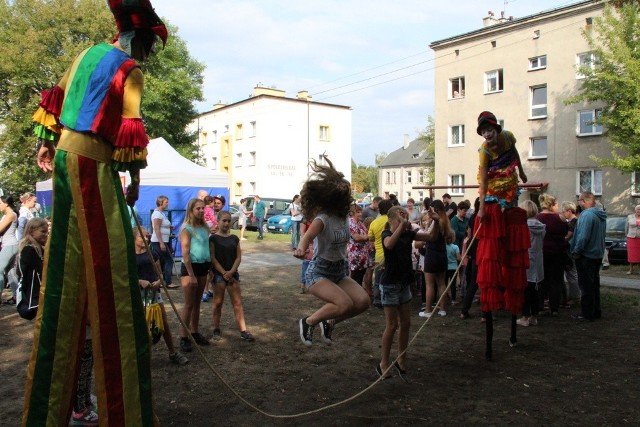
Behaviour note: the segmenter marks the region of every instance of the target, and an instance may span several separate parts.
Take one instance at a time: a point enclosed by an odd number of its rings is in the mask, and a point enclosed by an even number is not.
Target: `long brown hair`
[[[451,228],[450,221],[446,213],[444,204],[441,200],[437,199],[432,202],[430,206],[439,216],[439,232],[446,238],[452,230]]]
[[[204,206],[204,201],[196,198],[194,198],[189,200],[186,211],[185,219],[182,226],[188,225],[194,228],[203,227],[208,228],[204,220],[204,217],[198,218],[192,214],[196,204],[200,203]]]
[[[34,239],[31,235],[32,232],[40,228],[48,228],[49,226],[48,222],[44,219],[38,217],[34,217],[29,220],[26,225],[23,233],[23,237],[20,241],[18,247],[18,254],[23,250],[25,246],[29,245],[33,247],[37,253],[39,257],[43,257],[43,248],[41,244]]]

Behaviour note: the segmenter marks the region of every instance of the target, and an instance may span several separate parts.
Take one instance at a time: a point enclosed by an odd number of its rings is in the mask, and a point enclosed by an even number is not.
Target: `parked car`
[[[261,200],[267,205],[266,219],[263,224],[263,232],[268,232],[267,225],[268,219],[273,216],[282,213],[286,209],[287,209],[290,203],[290,199],[272,198],[262,197]],[[257,229],[257,220],[253,212],[248,219],[246,229],[256,231]],[[254,199],[250,196],[248,199],[246,207],[247,211],[253,211]]]
[[[627,218],[626,216],[608,216],[606,222],[606,233],[605,242],[608,253],[609,262],[613,264],[627,264],[627,245],[625,231],[625,225]]]
[[[227,209],[231,214],[232,218],[231,219],[231,228],[234,229],[238,229],[238,222],[239,214],[238,205],[229,205]]]
[[[267,231],[274,233],[284,233],[286,234],[291,233],[292,226],[293,220],[292,222],[290,211],[288,207],[279,214],[271,217],[267,220]]]

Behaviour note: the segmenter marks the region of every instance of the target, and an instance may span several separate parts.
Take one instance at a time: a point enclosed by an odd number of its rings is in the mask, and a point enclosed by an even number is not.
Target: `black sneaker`
[[[241,339],[251,342],[255,341],[255,339],[252,334],[247,331],[244,331],[240,333]]]
[[[195,342],[200,346],[206,346],[210,345],[210,342],[203,336],[198,332],[194,333],[192,333],[192,336]]]
[[[188,337],[181,337],[180,340],[180,350],[183,352],[192,352],[192,345]]]
[[[299,325],[300,337],[303,343],[308,346],[312,346],[312,338],[314,326],[306,324],[306,317],[299,320]]]
[[[331,345],[332,344],[332,340],[331,336],[333,329],[333,325],[326,321],[321,321],[320,323],[320,327],[321,335],[323,340],[327,345]]]
[[[221,330],[218,328],[217,328],[213,330],[213,339],[216,340],[216,341],[221,339]]]

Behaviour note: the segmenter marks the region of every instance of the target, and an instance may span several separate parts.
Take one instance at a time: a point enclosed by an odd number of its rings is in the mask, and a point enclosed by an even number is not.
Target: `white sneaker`
[[[522,317],[518,319],[517,319],[516,323],[520,326],[526,327],[530,326],[530,323],[528,318]]]
[[[439,316],[443,317],[447,315],[446,311],[444,310],[439,310],[438,313]]]
[[[432,312],[421,311],[420,313],[419,311],[419,317],[428,318],[430,318],[432,316]]]

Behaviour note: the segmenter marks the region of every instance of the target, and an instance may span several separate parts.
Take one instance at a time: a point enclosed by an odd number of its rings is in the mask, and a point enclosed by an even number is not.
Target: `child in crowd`
[[[528,251],[530,267],[527,271],[527,285],[524,295],[524,302],[522,310],[523,316],[517,320],[517,324],[521,326],[533,326],[537,325],[537,317],[539,309],[538,284],[543,281],[544,277],[543,256],[543,242],[546,231],[546,226],[536,218],[538,211],[536,204],[530,200],[526,200],[520,203],[520,207],[526,211],[527,215],[527,224],[530,232],[531,246]]]
[[[323,341],[329,346],[332,342],[332,331],[335,324],[341,321],[355,316],[366,310],[370,303],[367,293],[360,285],[348,276],[348,263],[346,253],[346,248],[349,238],[348,215],[352,201],[350,183],[334,167],[325,155],[323,164],[319,165],[314,160],[311,165],[315,175],[305,183],[301,192],[302,212],[305,218],[313,218],[311,225],[302,238],[293,255],[302,259],[311,241],[316,239],[314,254],[307,271],[305,284],[310,293],[327,303],[312,314],[299,320],[299,331],[302,342],[306,345],[311,346],[314,327],[319,324]]]
[[[398,343],[398,359],[393,365],[401,376],[406,373],[406,351],[409,335],[411,302],[412,298],[411,287],[415,280],[412,264],[412,244],[414,240],[421,241],[431,240],[435,234],[419,233],[413,230],[409,221],[407,211],[399,206],[394,206],[388,212],[388,222],[382,234],[382,240],[384,255],[384,266],[379,286],[381,303],[385,314],[385,327],[382,338],[380,363],[375,368],[378,375],[383,376],[390,366],[390,351],[396,330],[400,328]],[[437,218],[436,212],[429,213]],[[438,232],[438,226],[433,228]]]
[[[136,227],[133,230],[138,279],[138,283],[141,289],[142,300],[146,306],[155,303],[159,304],[162,314],[162,319],[164,326],[163,337],[169,351],[169,360],[173,363],[180,365],[186,365],[189,361],[183,354],[175,350],[172,336],[168,322],[166,312],[160,292],[161,284],[153,264],[157,262],[159,267],[158,259],[152,252],[148,252],[146,248],[145,241],[149,232],[143,227],[140,228]]]
[[[445,282],[448,284],[454,276],[461,258],[460,250],[455,241],[455,233],[452,229],[446,239],[446,248],[448,264]],[[456,305],[457,287],[457,277],[456,277],[450,287],[450,296],[452,305]]]
[[[191,199],[188,203],[184,222],[180,234],[180,238],[183,260],[181,267],[181,284],[184,295],[184,305],[182,313],[182,319],[190,330],[194,341],[202,347],[210,344],[208,340],[198,332],[201,300],[207,281],[207,274],[210,268],[211,260],[209,245],[209,229],[204,220],[204,202],[199,199]],[[189,331],[183,326],[180,347],[183,352],[192,352],[192,346],[187,335]]]
[[[243,340],[251,342],[255,340],[251,333],[247,331],[245,321],[241,295],[240,282],[238,270],[241,260],[241,250],[238,236],[231,234],[230,228],[231,224],[231,214],[227,211],[220,211],[217,218],[218,224],[218,231],[209,237],[209,244],[212,262],[212,270],[214,274],[213,321],[213,339],[221,339],[220,323],[222,306],[224,301],[225,289],[229,293],[237,325],[240,331],[240,336]]]
[[[425,310],[420,312],[418,316],[429,318],[432,314],[431,307],[445,291],[446,287],[445,279],[448,266],[445,237],[448,236],[451,230],[449,218],[446,213],[444,203],[440,200],[435,200],[431,203],[430,212],[438,213],[438,217],[432,216],[433,221],[428,230],[433,234],[433,238],[426,242],[425,247],[425,260],[424,269],[426,277],[426,294]],[[446,301],[446,296],[442,298],[439,306],[434,309],[440,317],[448,315],[444,309]]]
[[[363,278],[363,286],[365,290],[366,290],[371,299],[373,296],[373,291],[372,287],[373,281],[373,276],[375,261],[375,244],[369,239],[368,246],[368,267]],[[374,221],[374,217],[366,217],[363,221],[368,234],[370,224]]]

